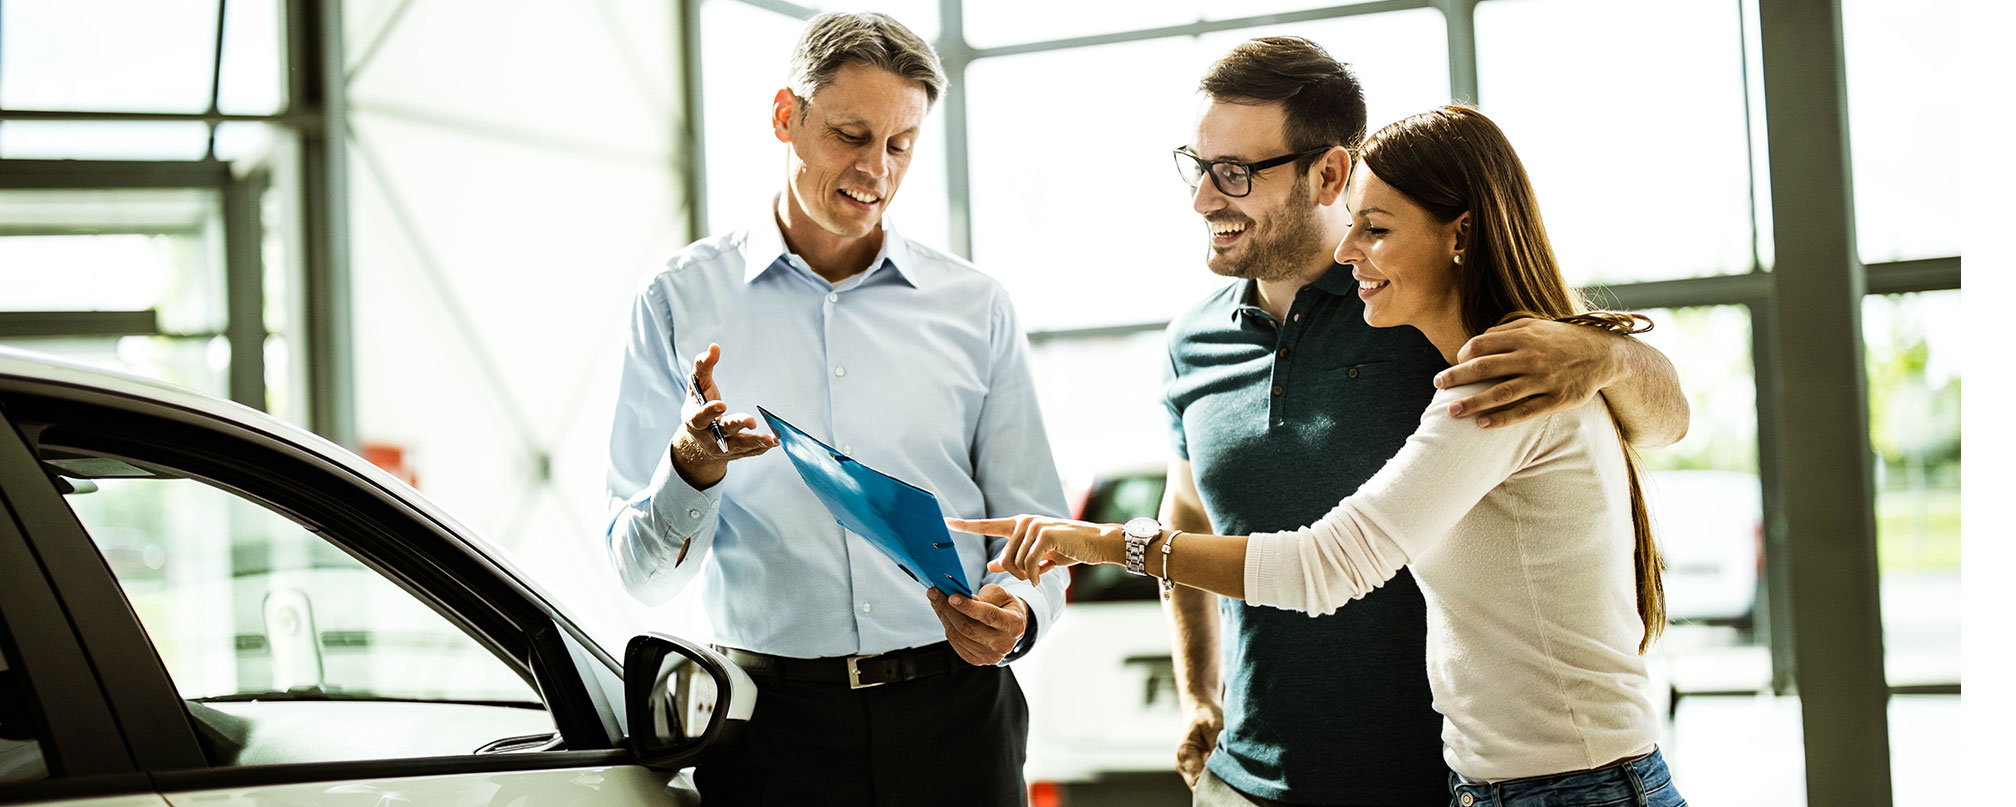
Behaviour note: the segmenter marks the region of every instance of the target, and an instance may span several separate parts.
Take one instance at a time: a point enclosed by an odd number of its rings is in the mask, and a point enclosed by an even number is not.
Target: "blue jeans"
[[[1451,807],[1686,807],[1686,803],[1672,783],[1670,773],[1656,747],[1651,753],[1593,770],[1486,783],[1466,783],[1453,773],[1450,777]]]

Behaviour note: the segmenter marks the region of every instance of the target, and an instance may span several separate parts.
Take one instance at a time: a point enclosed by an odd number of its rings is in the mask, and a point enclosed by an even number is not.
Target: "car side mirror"
[[[694,763],[708,747],[732,733],[753,714],[757,688],[745,672],[713,650],[660,632],[635,636],[627,646],[623,669],[628,745],[640,764],[657,769],[678,769]]]

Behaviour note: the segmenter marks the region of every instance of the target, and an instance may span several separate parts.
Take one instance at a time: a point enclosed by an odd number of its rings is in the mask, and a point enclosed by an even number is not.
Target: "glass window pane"
[[[702,31],[733,31],[733,36],[702,36],[702,64],[708,224],[714,235],[768,220],[769,205],[783,186],[786,145],[776,140],[769,123],[774,94],[785,85],[791,49],[805,23],[798,19],[731,0],[706,0],[702,7]],[[947,190],[943,103],[935,105],[926,119],[910,167],[889,210],[889,222],[908,238],[942,249],[948,248]],[[909,25],[911,21],[894,11],[877,7]]]
[[[240,122],[223,122],[216,127],[215,152],[217,159],[229,162],[246,161],[254,163],[262,161],[275,146],[275,136],[277,128],[268,123]]]
[[[1968,161],[1975,152],[1960,140],[1964,127],[1953,125],[1954,114],[1973,102],[1965,83],[1952,77],[1967,74],[1962,63],[1963,48],[1954,47],[1953,34],[1974,24],[1968,5],[1954,1],[1904,4],[1875,0],[1844,0],[1841,5],[1846,67],[1856,225],[1861,259],[1866,263],[1961,255],[1961,222],[1965,220],[1963,178],[1969,174]]]
[[[0,191],[0,284],[10,291],[0,302],[0,310],[35,311],[82,311],[157,310],[163,331],[190,334],[222,331],[224,323],[221,216],[215,192],[194,190],[43,191]]]
[[[1803,791],[1799,705],[1795,698],[1759,697],[1772,689],[1772,661],[1764,627],[1764,519],[1758,466],[1757,405],[1750,311],[1744,306],[1724,306],[1648,310],[1656,328],[1641,338],[1673,359],[1693,415],[1687,438],[1670,447],[1639,453],[1647,504],[1666,567],[1663,577],[1670,623],[1663,638],[1647,654],[1655,689],[1673,699],[1664,749],[1690,802],[1759,805],[1797,803]]]
[[[284,14],[277,0],[230,0],[225,6],[225,26],[218,103],[219,111],[228,114],[275,114],[285,105],[287,69],[283,59],[285,33],[282,24]]]
[[[1028,0],[1012,3],[995,0],[964,0],[963,7],[966,40],[973,47],[984,48],[1040,41],[1049,41],[1123,31],[1185,24],[1200,20],[1198,0],[1129,0],[1089,3],[1070,0]]]
[[[209,144],[209,127],[205,123],[188,121],[105,122],[54,121],[9,121],[0,124],[0,159],[148,160],[197,160],[205,157]]]
[[[1432,9],[1334,20],[1275,29],[1247,29],[1199,38],[1177,37],[978,60],[969,69],[969,124],[974,256],[980,267],[1008,285],[1030,330],[1164,321],[1227,282],[1203,266],[1206,232],[1170,162],[1169,150],[1193,140],[1200,101],[1195,84],[1212,62],[1244,39],[1287,31],[1312,38],[1341,60],[1362,64],[1370,114],[1398,116],[1447,99],[1445,39],[1440,15]],[[1028,127],[1031,108],[1075,123],[1068,147],[1032,147]],[[1094,94],[1056,93],[1087,75],[1101,75],[1132,88],[1124,105]],[[1125,300],[1125,305],[1086,306],[1083,300]],[[1031,182],[1031,170],[1043,170],[1055,180]],[[1086,165],[1044,165],[1086,160]]]
[[[177,273],[172,254],[172,236],[135,234],[0,237],[0,285],[9,289],[4,302],[8,311],[125,311],[153,309],[166,297]]]
[[[144,336],[89,338],[19,338],[3,340],[8,346],[48,354],[65,360],[143,376],[190,388],[219,398],[228,396],[228,371],[230,352],[228,341],[222,336],[183,338]]]
[[[14,109],[179,112],[202,112],[210,108],[218,5],[214,0],[12,0],[0,5],[0,105]]]
[[[1163,332],[1158,329],[1112,337],[1039,339],[1032,342],[1031,367],[1055,461],[1069,491],[1077,492],[1099,480],[1148,470],[1159,480],[1171,454],[1168,419],[1161,401],[1161,370],[1168,362]],[[1084,389],[1102,389],[1102,394],[1084,395]]]
[[[1364,91],[1367,108],[1368,133],[1396,120],[1444,104],[1450,100],[1445,16],[1436,9],[1422,9],[1220,32],[1200,37],[1207,64],[1245,40],[1268,36],[1289,35],[1309,38],[1325,48],[1332,57],[1349,65]],[[1194,76],[1176,78],[1193,89],[1203,73],[1201,67]]]
[[[111,478],[101,469],[92,473],[95,489],[65,496],[119,582],[178,689],[199,722],[217,711],[257,726],[234,761],[239,764],[467,754],[491,740],[551,732],[554,724],[535,691],[497,656],[406,591],[291,519],[218,488],[182,478]],[[416,738],[374,718],[409,721],[417,714],[409,707],[377,711],[364,703],[372,701],[471,704],[466,710],[438,713],[444,721]],[[398,736],[372,738],[374,727]]]
[[[1068,0],[1038,0],[1010,3],[993,0],[964,0],[964,11],[968,42],[977,49],[1188,24],[1206,20],[1221,20],[1355,4],[1367,0],[1254,0],[1233,4],[1206,2],[1202,0],[1122,0],[1094,3],[1072,2]]]
[[[1516,146],[1538,193],[1552,241],[1569,279],[1578,285],[1682,278],[1748,272],[1753,265],[1750,154],[1746,138],[1744,63],[1738,3],[1618,3],[1605,0],[1493,0],[1476,8],[1480,103]]]
[[[1965,757],[1976,746],[1968,742],[1980,729],[1967,730],[1961,694],[1928,695],[1892,695],[1889,700],[1888,716],[1890,733],[1894,807],[1941,807],[1965,803],[1974,792],[1967,778],[1953,775],[1954,761]]]
[[[803,3],[808,7],[820,11],[846,12],[873,11],[889,15],[927,41],[936,45],[940,31],[939,0],[826,0],[822,2]]]
[[[1961,356],[1963,339],[1960,290],[1866,297],[1863,307],[1871,444],[1876,454],[1876,517],[1886,671],[1892,686],[1959,684],[1961,640]]]
[[[758,221],[781,186],[784,175],[784,146],[776,140],[768,121],[775,92],[785,85],[790,50],[804,23],[794,18],[732,0],[702,0],[700,40],[708,223],[715,232],[725,232]],[[734,32],[730,35],[707,35],[711,32]]]

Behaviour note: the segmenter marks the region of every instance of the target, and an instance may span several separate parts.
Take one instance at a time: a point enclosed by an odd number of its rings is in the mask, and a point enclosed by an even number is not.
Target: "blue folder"
[[[798,473],[840,525],[868,540],[912,578],[928,588],[936,588],[947,594],[974,595],[933,493],[873,469],[822,442],[760,406],[758,408]]]

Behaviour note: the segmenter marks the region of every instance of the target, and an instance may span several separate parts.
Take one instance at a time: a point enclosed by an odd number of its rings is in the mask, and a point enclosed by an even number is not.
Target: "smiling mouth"
[[[1250,227],[1250,222],[1207,221],[1213,244],[1220,247],[1226,246],[1237,240]]]
[[[865,205],[873,205],[881,201],[882,197],[878,195],[844,188],[839,190],[840,194],[858,203]]]
[[[1364,280],[1360,280],[1358,286],[1361,291],[1375,291],[1390,285],[1390,281],[1384,280],[1378,280],[1372,281]]]

